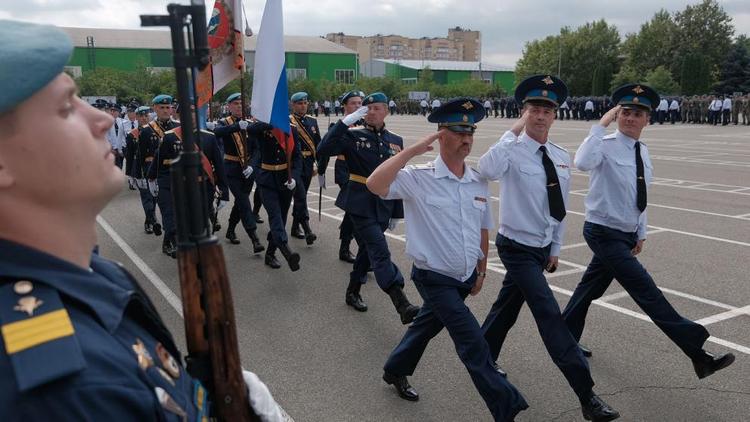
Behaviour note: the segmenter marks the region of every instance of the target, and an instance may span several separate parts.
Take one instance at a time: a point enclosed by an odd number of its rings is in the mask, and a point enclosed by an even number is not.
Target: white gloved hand
[[[325,174],[320,174],[322,175],[318,175],[318,181],[319,185],[322,189],[326,189],[326,179]]]
[[[286,413],[276,402],[265,384],[259,379],[257,375],[249,371],[243,370],[243,378],[248,389],[250,405],[252,409],[259,417],[262,422],[294,422]]]
[[[216,125],[216,123],[212,121],[207,121],[206,124],[206,128],[211,131],[212,131],[215,129]]]
[[[147,179],[143,178],[141,179],[136,179],[136,185],[139,189],[144,190],[142,189],[147,189],[148,187]]]
[[[154,179],[153,181],[149,180],[148,183],[148,188],[153,197],[157,197],[159,192],[159,189],[158,184]]]
[[[284,187],[285,186],[291,191],[293,191],[295,189],[296,185],[296,181],[295,179],[291,179],[291,180],[284,183]]]
[[[391,231],[394,231],[397,227],[401,219],[393,218],[392,217],[389,221],[388,229]]]
[[[242,172],[243,176],[247,179],[248,178],[252,175],[254,170],[253,169],[251,166],[249,166],[242,170]]]
[[[369,109],[368,106],[362,106],[352,113],[344,117],[342,121],[345,125],[349,126],[355,123],[364,117],[367,113]]]
[[[246,120],[240,120],[238,123],[238,124],[241,130],[246,130],[249,124],[250,123]]]
[[[136,187],[136,182],[135,178],[131,176],[127,176],[127,180],[128,180],[129,187],[134,188]]]
[[[225,200],[219,200],[217,207],[217,212],[219,211],[228,205],[229,201]]]

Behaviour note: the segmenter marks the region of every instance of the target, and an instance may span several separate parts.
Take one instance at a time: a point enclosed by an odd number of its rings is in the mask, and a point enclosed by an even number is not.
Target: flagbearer
[[[140,155],[144,161],[146,173],[150,172],[150,167],[155,167],[155,175],[159,173],[160,164],[154,158],[166,132],[175,128],[179,124],[171,119],[173,98],[165,94],[160,94],[152,99],[153,109],[156,113],[156,119],[140,129],[138,146]],[[165,231],[168,231],[168,227],[174,227],[173,212],[171,208],[172,200],[169,192],[159,198],[159,185],[154,178],[149,177],[148,188],[152,196],[156,198],[161,213]],[[162,246],[163,253],[170,255],[176,254],[176,246],[173,238],[169,238],[165,233]]]
[[[248,132],[251,138],[255,138],[258,146],[258,153],[253,158],[253,168],[259,168],[256,181],[261,191],[261,198],[268,214],[270,229],[268,236],[268,246],[265,257],[265,264],[274,269],[282,267],[274,255],[277,248],[282,253],[292,271],[299,270],[300,255],[289,248],[287,234],[285,228],[292,197],[301,173],[301,155],[298,144],[291,137],[281,134],[284,139],[280,140],[274,135],[272,126],[263,122],[255,122],[248,127]]]
[[[403,324],[409,324],[419,312],[419,307],[412,305],[403,292],[404,279],[398,268],[392,261],[384,233],[391,226],[393,218],[403,218],[403,207],[400,200],[385,200],[369,191],[365,185],[367,178],[375,168],[402,150],[403,142],[401,137],[385,129],[385,118],[388,113],[388,98],[382,93],[374,93],[364,98],[363,107],[341,119],[325,136],[318,148],[318,152],[321,156],[344,155],[349,169],[349,182],[337,198],[336,205],[347,212],[351,217],[355,231],[361,243],[351,274],[345,297],[346,303],[362,313],[368,309],[360,294],[361,285],[366,282],[368,270],[373,269],[379,287],[390,296]],[[363,118],[366,124],[349,129],[349,125]]]
[[[219,120],[214,130],[216,137],[220,139],[224,147],[224,166],[227,178],[227,182],[234,198],[234,205],[225,236],[234,243],[236,239],[235,229],[237,222],[241,222],[253,245],[253,252],[257,254],[266,248],[261,244],[256,232],[257,228],[256,221],[253,215],[249,197],[256,176],[255,171],[250,162],[255,153],[256,143],[248,140],[247,129],[249,122],[242,119],[242,100],[241,93],[237,92],[228,96],[227,102],[231,115]]]
[[[316,173],[316,149],[321,140],[317,120],[311,116],[306,115],[308,107],[308,94],[304,92],[297,92],[291,96],[292,108],[292,113],[289,117],[291,129],[295,142],[299,144],[302,158],[301,176],[297,183],[297,188],[294,193],[293,219],[291,233],[293,237],[306,240],[307,245],[312,245],[317,238],[310,228],[307,200],[307,194],[312,178]],[[300,224],[304,232],[300,231]]]

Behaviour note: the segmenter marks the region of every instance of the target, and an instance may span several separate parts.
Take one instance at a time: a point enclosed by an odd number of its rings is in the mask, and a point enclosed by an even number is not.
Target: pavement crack
[[[703,390],[721,393],[744,395],[750,397],[750,392],[716,388],[707,386],[670,386],[647,385],[643,386],[628,386],[614,391],[597,394],[600,397],[612,397],[626,392],[642,390],[651,390],[694,391]],[[549,417],[548,421],[556,421],[573,412],[582,409],[578,406],[570,409],[565,410]]]

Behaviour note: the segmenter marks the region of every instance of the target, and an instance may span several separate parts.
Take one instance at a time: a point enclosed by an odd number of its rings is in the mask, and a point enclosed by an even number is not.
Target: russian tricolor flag
[[[283,41],[283,23],[282,0],[267,0],[264,10],[256,44],[251,110],[253,117],[260,121],[268,123],[274,127],[273,132],[282,147],[286,152],[289,160],[294,147],[294,141],[291,135],[289,118],[287,78],[285,64],[285,55]]]

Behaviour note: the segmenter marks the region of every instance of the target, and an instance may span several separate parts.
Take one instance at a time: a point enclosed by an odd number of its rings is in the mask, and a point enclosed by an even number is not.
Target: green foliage
[[[675,58],[675,48],[677,44],[678,27],[671,15],[663,9],[658,12],[647,22],[642,25],[639,32],[635,34],[628,34],[622,46],[622,52],[625,57],[625,64],[634,69],[641,75],[645,74],[660,66],[666,66],[671,68]]]
[[[705,56],[713,80],[718,74],[719,66],[725,58],[731,47],[734,30],[731,17],[726,13],[716,0],[703,0],[700,4],[687,6],[684,10],[675,14],[675,21],[678,26],[676,57],[680,57],[693,52],[699,52]],[[677,62],[675,68],[679,66]]]
[[[703,54],[699,52],[692,52],[685,55],[682,59],[680,71],[680,90],[683,95],[697,95],[707,93],[711,84],[711,72],[707,57]]]
[[[76,79],[81,96],[116,96],[118,100],[123,102],[135,97],[143,104],[148,104],[154,96],[165,93],[172,95],[176,95],[176,84],[174,71],[150,72],[143,66],[139,66],[134,72],[102,67],[84,73],[80,78]]]
[[[647,74],[646,77],[645,83],[653,88],[661,95],[673,95],[679,93],[679,87],[672,77],[671,73],[665,66],[659,66]]]
[[[741,36],[735,41],[720,68],[720,82],[716,84],[714,88],[716,92],[726,94],[731,94],[735,92],[750,92],[750,49],[748,49],[748,40],[746,36]]]
[[[628,65],[625,65],[621,67],[620,71],[614,74],[610,83],[610,92],[623,85],[633,83],[639,83],[643,81],[641,74],[632,67]]]

